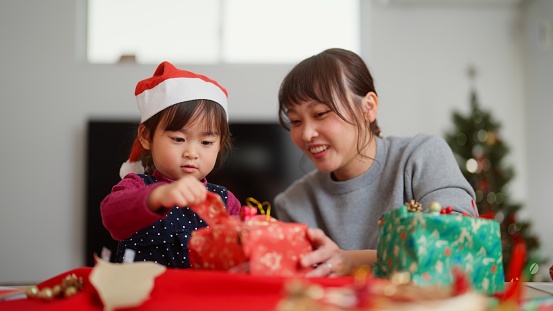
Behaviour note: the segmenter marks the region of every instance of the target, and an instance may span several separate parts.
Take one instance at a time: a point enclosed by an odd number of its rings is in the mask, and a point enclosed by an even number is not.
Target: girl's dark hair
[[[150,142],[153,140],[155,131],[159,126],[162,131],[180,131],[185,125],[197,120],[204,123],[208,129],[220,135],[220,149],[216,163],[215,168],[220,168],[224,161],[232,149],[232,145],[229,127],[225,111],[221,105],[213,101],[205,99],[200,99],[182,102],[171,106],[159,112],[141,124]],[[141,158],[146,174],[152,174],[155,168],[150,150],[147,150]]]
[[[285,129],[290,130],[290,121],[287,115],[288,108],[306,101],[315,101],[325,104],[343,120],[348,123],[354,125],[358,128],[358,144],[357,148],[359,152],[365,147],[366,135],[372,135],[381,136],[381,132],[376,120],[367,124],[361,109],[361,100],[367,93],[372,92],[376,93],[372,76],[367,66],[360,56],[353,52],[337,48],[332,48],[310,57],[297,64],[287,75],[281,84],[278,97],[279,101],[279,122]],[[347,116],[341,113],[338,107],[340,103],[347,112]]]

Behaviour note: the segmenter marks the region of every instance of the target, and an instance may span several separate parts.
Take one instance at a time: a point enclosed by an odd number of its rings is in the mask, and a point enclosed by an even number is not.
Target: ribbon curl
[[[261,214],[266,215],[266,220],[268,221],[270,220],[270,216],[271,206],[269,202],[268,201],[260,202],[252,197],[248,197],[247,199],[246,197],[246,203],[249,207],[256,208],[260,210]]]

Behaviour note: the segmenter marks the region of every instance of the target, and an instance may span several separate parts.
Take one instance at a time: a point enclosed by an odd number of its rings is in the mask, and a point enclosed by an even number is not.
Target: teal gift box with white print
[[[412,282],[420,286],[432,285],[449,286],[453,283],[452,268],[457,267],[461,269],[472,283],[474,289],[485,294],[492,294],[504,291],[504,274],[502,258],[502,252],[499,223],[494,220],[454,214],[439,214],[412,212],[408,212],[405,205],[398,209],[384,214],[379,221],[379,240],[377,250],[377,261],[374,266],[374,275],[378,278],[388,278],[396,272],[409,272]]]

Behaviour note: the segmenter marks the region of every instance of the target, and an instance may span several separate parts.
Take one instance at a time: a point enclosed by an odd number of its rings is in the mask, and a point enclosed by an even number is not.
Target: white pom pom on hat
[[[205,76],[177,68],[169,62],[165,61],[159,64],[152,77],[147,78],[138,82],[135,91],[135,95],[141,116],[141,124],[159,112],[170,106],[186,101],[201,99],[206,99],[214,101],[222,106],[228,119],[228,94],[225,88],[224,88],[215,81]],[[138,139],[135,139],[129,158],[122,166],[120,170],[120,177],[122,178],[129,173],[144,173],[144,168],[140,160],[145,151]]]
[[[143,155],[145,151],[137,137],[134,141],[131,151],[131,153],[128,160],[123,163],[120,169],[120,177],[123,178],[129,173],[142,174],[145,170],[142,164],[141,159],[142,155]]]

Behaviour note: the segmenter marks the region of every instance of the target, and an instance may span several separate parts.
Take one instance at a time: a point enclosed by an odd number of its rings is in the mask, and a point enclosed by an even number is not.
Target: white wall
[[[521,7],[488,5],[472,6],[450,5],[399,5],[393,0],[387,6],[385,1],[377,1],[372,8],[371,58],[369,64],[375,76],[381,104],[379,118],[385,134],[406,135],[420,131],[441,135],[453,128],[451,116],[453,110],[468,112],[470,83],[467,74],[468,65],[474,65],[478,70],[475,85],[482,108],[491,111],[495,119],[501,123],[501,137],[511,149],[504,164],[512,164],[515,170],[515,178],[508,186],[515,201],[524,205],[519,218],[528,220],[532,223],[533,231],[541,238],[542,254],[548,258],[548,262],[540,267],[540,275],[550,281],[548,269],[553,262],[553,245],[549,237],[553,236],[553,228],[549,225],[553,212],[548,208],[547,193],[551,193],[552,184],[547,176],[553,176],[553,166],[549,162],[553,155],[553,146],[547,142],[546,135],[553,132],[547,119],[553,115],[553,47],[540,45],[537,41],[537,21],[548,21],[550,29],[553,24],[553,0],[526,1]],[[553,34],[549,33],[549,43],[553,44]]]
[[[132,92],[137,81],[152,74],[156,66],[134,65],[90,65],[83,62],[84,0],[5,0],[0,2],[0,97],[1,173],[0,196],[2,203],[0,221],[0,284],[37,282],[84,264],[85,160],[86,122],[90,117],[139,118]],[[548,166],[552,151],[544,149],[536,133],[550,132],[551,127],[540,112],[552,98],[550,88],[540,79],[552,77],[540,60],[535,60],[525,72],[523,24],[518,18],[521,11],[513,7],[416,7],[385,5],[364,0],[362,7],[363,55],[374,74],[381,104],[379,119],[385,135],[410,135],[418,131],[441,135],[451,127],[450,119],[453,108],[467,112],[469,86],[465,71],[468,64],[475,64],[480,72],[477,83],[482,106],[491,110],[503,125],[502,137],[513,148],[508,160],[518,172],[511,188],[515,197],[533,206],[531,211],[543,234],[548,231],[543,214],[552,215],[545,209],[548,180],[542,169]],[[276,121],[276,97],[279,83],[292,65],[250,66],[186,66],[186,68],[211,76],[228,88],[231,120],[253,120]],[[535,9],[525,11],[530,18],[545,12]],[[545,61],[550,69],[552,62],[550,51]],[[539,156],[525,150],[541,150]],[[531,87],[528,82],[544,85]],[[533,96],[525,97],[528,90]],[[553,9],[549,6],[549,19]]]
[[[522,114],[524,101],[523,94],[522,60],[520,50],[520,31],[517,11],[509,7],[502,7],[398,6],[374,6],[372,17],[374,21],[371,64],[378,86],[384,132],[399,135],[408,135],[421,131],[442,135],[453,128],[451,115],[454,109],[466,113],[470,110],[468,67],[473,64],[478,70],[475,85],[482,108],[492,110],[495,118],[502,123],[502,136],[510,146],[523,144],[524,130]],[[514,190],[519,198],[525,195],[526,173],[519,170]],[[515,148],[507,161],[523,162],[525,155],[524,148]]]
[[[549,262],[544,268],[550,267],[553,263],[553,211],[549,194],[553,194],[553,183],[551,177],[553,173],[553,145],[551,141],[553,130],[553,124],[551,120],[553,113],[553,1],[547,0],[531,1],[531,5],[525,6],[523,11],[525,40],[524,45],[525,58],[526,62],[524,87],[525,95],[525,105],[521,115],[525,117],[526,132],[524,138],[526,143],[527,160],[521,168],[527,170],[528,178],[527,186],[528,190],[526,204],[528,213],[536,230],[540,233],[542,250],[549,258]],[[539,39],[539,23],[547,23],[549,30],[544,41]],[[543,275],[548,275],[542,268]]]

